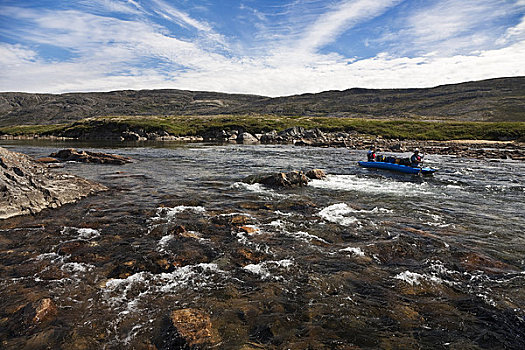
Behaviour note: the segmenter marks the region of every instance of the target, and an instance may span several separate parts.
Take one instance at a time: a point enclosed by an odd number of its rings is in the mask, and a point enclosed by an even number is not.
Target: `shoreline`
[[[19,140],[85,141],[111,141],[117,144],[127,142],[148,143],[153,142],[160,143],[167,142],[194,143],[205,142],[221,144],[235,143],[242,144],[260,144],[291,145],[300,146],[345,148],[359,150],[367,150],[371,146],[375,146],[378,152],[386,152],[399,153],[410,152],[415,148],[419,148],[422,153],[454,156],[478,159],[509,159],[521,161],[525,161],[525,143],[516,141],[476,140],[404,140],[339,133],[323,133],[317,130],[307,130],[285,137],[269,139],[266,134],[246,135],[240,140],[238,136],[232,139],[224,130],[216,135],[192,136],[161,136],[154,139],[145,138],[134,140],[117,139],[114,134],[112,138],[84,138],[64,137],[52,135],[0,135],[0,141]],[[290,134],[298,130],[294,128],[285,130]]]

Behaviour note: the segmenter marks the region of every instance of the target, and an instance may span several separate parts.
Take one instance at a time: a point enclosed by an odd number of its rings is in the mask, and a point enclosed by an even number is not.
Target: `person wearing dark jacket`
[[[423,157],[419,155],[419,149],[416,148],[414,151],[414,154],[413,154],[410,159],[412,168],[413,167],[419,167],[422,162],[422,159]]]
[[[367,158],[369,162],[374,162],[376,157],[375,150],[376,149],[372,146],[367,153]]]

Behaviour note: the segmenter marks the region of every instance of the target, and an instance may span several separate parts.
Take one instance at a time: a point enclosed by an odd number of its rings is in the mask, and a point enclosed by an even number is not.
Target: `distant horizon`
[[[0,94],[5,93],[43,94],[59,95],[68,94],[79,94],[102,93],[106,93],[126,91],[145,91],[168,90],[214,93],[225,94],[251,95],[274,98],[295,96],[307,94],[315,94],[333,91],[343,91],[355,89],[378,90],[400,90],[423,89],[429,89],[452,85],[456,85],[502,79],[525,78],[525,74],[524,76],[501,77],[476,80],[472,80],[456,83],[451,83],[443,84],[427,87],[386,88],[365,88],[357,86],[344,89],[339,89],[325,90],[315,93],[311,93],[307,92],[289,95],[271,96],[246,93],[231,93],[222,91],[202,90],[192,90],[172,88],[161,88],[163,87],[148,89],[149,88],[137,89],[123,89],[111,90],[89,91],[73,91],[57,93],[39,92],[11,91],[0,91]]]
[[[491,79],[525,76],[525,0],[438,0],[430,2],[415,0],[231,0],[224,1],[204,0],[79,0],[63,1],[41,0],[0,0],[0,91],[55,94],[167,89],[216,92],[278,97],[356,88],[371,89],[404,89],[425,88]]]

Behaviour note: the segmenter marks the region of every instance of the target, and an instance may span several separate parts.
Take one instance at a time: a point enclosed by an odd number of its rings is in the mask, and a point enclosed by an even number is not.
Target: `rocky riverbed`
[[[124,147],[102,145],[12,142],[5,146],[38,159],[59,149],[72,147],[98,153],[119,154],[135,161],[126,165],[65,162],[63,170],[98,182],[111,189],[72,204],[28,216],[19,216],[0,221],[0,347],[4,349],[188,349],[372,349],[522,349],[525,345],[525,272],[525,218],[516,214],[525,211],[524,163],[506,159],[489,161],[430,154],[425,161],[440,170],[434,177],[422,178],[364,169],[356,164],[367,152],[346,149],[281,145],[128,144]],[[246,180],[253,174],[268,174],[303,179],[299,171],[321,167],[328,176],[308,181],[308,186],[276,187]]]

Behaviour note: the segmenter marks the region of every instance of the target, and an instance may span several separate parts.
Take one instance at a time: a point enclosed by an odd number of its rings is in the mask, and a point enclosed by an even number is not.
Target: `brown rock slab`
[[[57,159],[52,157],[43,157],[36,159],[37,162],[44,163],[56,163],[61,162]]]
[[[118,155],[97,152],[83,151],[79,151],[72,149],[65,149],[51,154],[50,157],[57,158],[63,161],[74,161],[86,163],[113,164],[120,165],[132,162],[130,158]]]
[[[216,329],[214,329],[209,315],[200,310],[189,308],[187,309],[176,310],[171,313],[170,318],[173,325],[181,338],[183,338],[190,347],[207,346],[220,342],[220,337]]]

